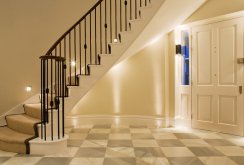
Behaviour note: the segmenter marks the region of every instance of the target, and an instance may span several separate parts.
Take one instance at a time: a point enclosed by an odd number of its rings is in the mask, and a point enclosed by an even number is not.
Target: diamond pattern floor
[[[25,155],[1,151],[0,152],[0,164],[9,165],[24,164],[33,165],[31,164],[42,165],[104,165],[187,165],[201,165],[205,164],[210,165],[215,165],[219,164],[224,165],[231,165],[244,164],[244,137],[241,137],[206,131],[198,130],[191,130],[172,128],[162,128],[150,127],[143,125],[83,125],[76,128],[66,128],[66,133],[69,134],[68,149],[63,153],[52,155]]]

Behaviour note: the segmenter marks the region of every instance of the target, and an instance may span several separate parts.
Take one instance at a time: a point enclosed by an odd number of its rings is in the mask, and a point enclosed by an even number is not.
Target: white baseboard
[[[115,115],[79,115],[77,116],[67,116],[65,120],[65,126],[68,127],[78,127],[82,125],[86,125],[103,124],[122,125],[131,125],[129,124],[136,125],[146,125],[150,127],[167,127],[165,118],[163,117],[150,116],[134,115],[119,115],[121,116]]]

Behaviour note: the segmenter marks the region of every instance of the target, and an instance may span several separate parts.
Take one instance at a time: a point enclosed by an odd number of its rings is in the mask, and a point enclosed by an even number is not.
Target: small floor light
[[[31,92],[32,88],[32,86],[28,86],[25,88],[27,92]]]

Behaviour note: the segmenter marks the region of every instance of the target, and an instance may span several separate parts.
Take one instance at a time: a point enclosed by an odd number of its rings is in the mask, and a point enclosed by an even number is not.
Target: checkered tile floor
[[[0,163],[6,165],[26,164],[49,165],[117,165],[192,165],[200,165],[204,164],[211,165],[229,165],[244,164],[244,138],[236,136],[205,131],[197,130],[190,130],[171,128],[153,128],[142,125],[88,125],[75,128],[66,128],[66,132],[70,138],[68,142],[68,150],[63,153],[55,155],[46,155],[42,156],[38,155],[24,155],[0,151]]]

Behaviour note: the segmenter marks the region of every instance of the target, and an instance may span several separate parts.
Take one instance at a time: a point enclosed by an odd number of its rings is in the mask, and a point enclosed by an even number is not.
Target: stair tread
[[[22,133],[15,131],[11,129],[6,126],[3,127],[0,127],[0,141],[8,142],[13,143],[24,143],[26,139],[28,139],[34,136],[31,135]]]
[[[21,122],[33,124],[40,122],[40,119],[35,118],[30,116],[26,114],[20,114],[16,115],[13,115],[7,116],[7,121],[9,119]]]
[[[35,124],[40,122],[40,119],[34,118],[28,115],[24,114],[17,114],[19,115],[14,115],[6,116],[6,119],[8,127],[14,130],[22,133],[31,135],[35,135],[36,133],[34,128]]]
[[[24,107],[29,107],[35,109],[40,109],[41,107],[41,103],[32,103],[34,104],[29,103],[28,104],[24,104]]]

